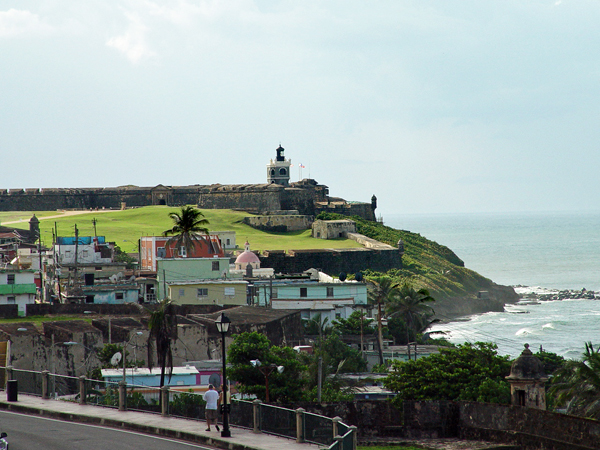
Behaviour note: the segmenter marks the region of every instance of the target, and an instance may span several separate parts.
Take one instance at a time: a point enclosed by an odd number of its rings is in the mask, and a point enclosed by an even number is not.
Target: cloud
[[[39,16],[28,11],[24,10],[9,9],[8,11],[0,11],[0,38],[28,37],[33,36],[46,35],[53,32],[55,28],[41,20]]]
[[[143,22],[139,15],[132,13],[126,13],[129,23],[127,30],[121,35],[110,38],[106,43],[107,46],[115,48],[124,54],[132,63],[136,64],[142,60],[156,56],[156,53],[150,49],[147,40],[147,33],[149,29]]]

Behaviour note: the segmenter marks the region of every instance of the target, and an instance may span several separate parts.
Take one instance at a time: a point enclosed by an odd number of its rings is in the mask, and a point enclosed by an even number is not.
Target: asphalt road
[[[0,430],[8,433],[9,450],[126,450],[181,450],[214,449],[211,447],[187,443],[180,441],[120,430],[38,417],[4,411],[0,411]]]

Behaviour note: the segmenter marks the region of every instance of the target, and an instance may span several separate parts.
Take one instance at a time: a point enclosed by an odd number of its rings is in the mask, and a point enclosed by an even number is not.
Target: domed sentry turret
[[[534,355],[529,349],[529,344],[525,344],[525,348],[522,353],[512,364],[510,375],[506,378],[509,382],[511,386],[511,403],[515,405],[546,410],[545,391],[545,383],[548,379],[543,367],[541,360]]]
[[[29,237],[27,241],[30,243],[34,243],[39,239],[40,233],[39,224],[39,220],[36,216],[35,213],[30,220],[29,223]]]

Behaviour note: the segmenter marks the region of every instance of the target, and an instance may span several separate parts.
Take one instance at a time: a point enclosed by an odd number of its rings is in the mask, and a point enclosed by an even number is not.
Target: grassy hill
[[[512,288],[497,285],[491,280],[465,267],[463,261],[450,249],[413,232],[394,229],[379,223],[367,221],[355,216],[358,232],[377,240],[396,246],[400,239],[404,244],[403,269],[392,269],[387,273],[398,281],[408,281],[417,287],[426,287],[437,300],[436,311],[445,309],[447,314],[458,315],[501,308],[504,302],[516,301],[517,297]],[[50,245],[52,241],[52,231],[56,225],[59,236],[74,236],[74,224],[78,225],[80,235],[94,235],[92,219],[96,219],[97,233],[116,243],[124,252],[137,252],[138,239],[144,235],[159,235],[172,226],[168,213],[179,209],[162,205],[120,211],[68,212],[35,212],[40,221],[43,244]],[[229,210],[202,210],[209,223],[209,231],[236,231],[238,247],[243,247],[244,240],[248,239],[253,250],[274,250],[340,248],[356,248],[361,246],[354,241],[345,239],[327,240],[313,239],[309,230],[285,233],[265,232],[255,229],[241,222],[247,213]],[[16,227],[27,228],[32,212],[0,213],[0,220],[3,224],[17,220]],[[480,291],[489,291],[495,302],[478,301],[476,294]],[[322,214],[318,218],[337,219],[348,217],[332,214]]]
[[[172,227],[172,220],[167,216],[169,212],[178,210],[178,208],[163,206],[149,206],[141,208],[129,209],[122,211],[109,211],[79,212],[75,215],[71,212],[35,212],[40,221],[40,229],[43,243],[50,246],[52,242],[52,230],[56,227],[59,236],[74,236],[74,225],[77,224],[80,236],[93,235],[94,231],[92,220],[96,219],[97,234],[106,237],[107,241],[115,241],[124,252],[136,252],[139,238],[145,235],[159,235],[164,231]],[[331,241],[311,238],[310,230],[286,233],[266,232],[257,230],[243,223],[243,219],[248,213],[229,210],[203,210],[204,215],[210,221],[209,231],[236,231],[237,243],[242,249],[247,238],[253,250],[340,248],[356,248],[361,246],[354,241],[346,239],[338,239]],[[13,226],[21,228],[28,228],[28,221],[34,212],[14,212],[15,213],[0,213],[0,220],[3,224],[13,221],[20,221]]]
[[[398,281],[408,281],[417,287],[427,288],[437,300],[447,300],[461,298],[475,298],[479,291],[488,291],[496,298],[505,301],[514,301],[518,298],[512,289],[497,285],[491,280],[470,269],[464,267],[464,262],[449,248],[427,239],[419,234],[404,230],[398,230],[375,222],[367,221],[357,216],[353,216],[352,220],[356,220],[358,232],[379,241],[395,246],[400,239],[404,243],[403,270],[393,269],[386,273]],[[340,215],[323,213],[317,217],[326,220],[348,218]]]

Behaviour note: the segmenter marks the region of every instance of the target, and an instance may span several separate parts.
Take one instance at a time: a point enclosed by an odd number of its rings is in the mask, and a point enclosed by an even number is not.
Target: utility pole
[[[75,256],[74,265],[75,263],[74,272],[74,286],[76,286],[78,281],[78,229],[76,223],[75,225]]]

